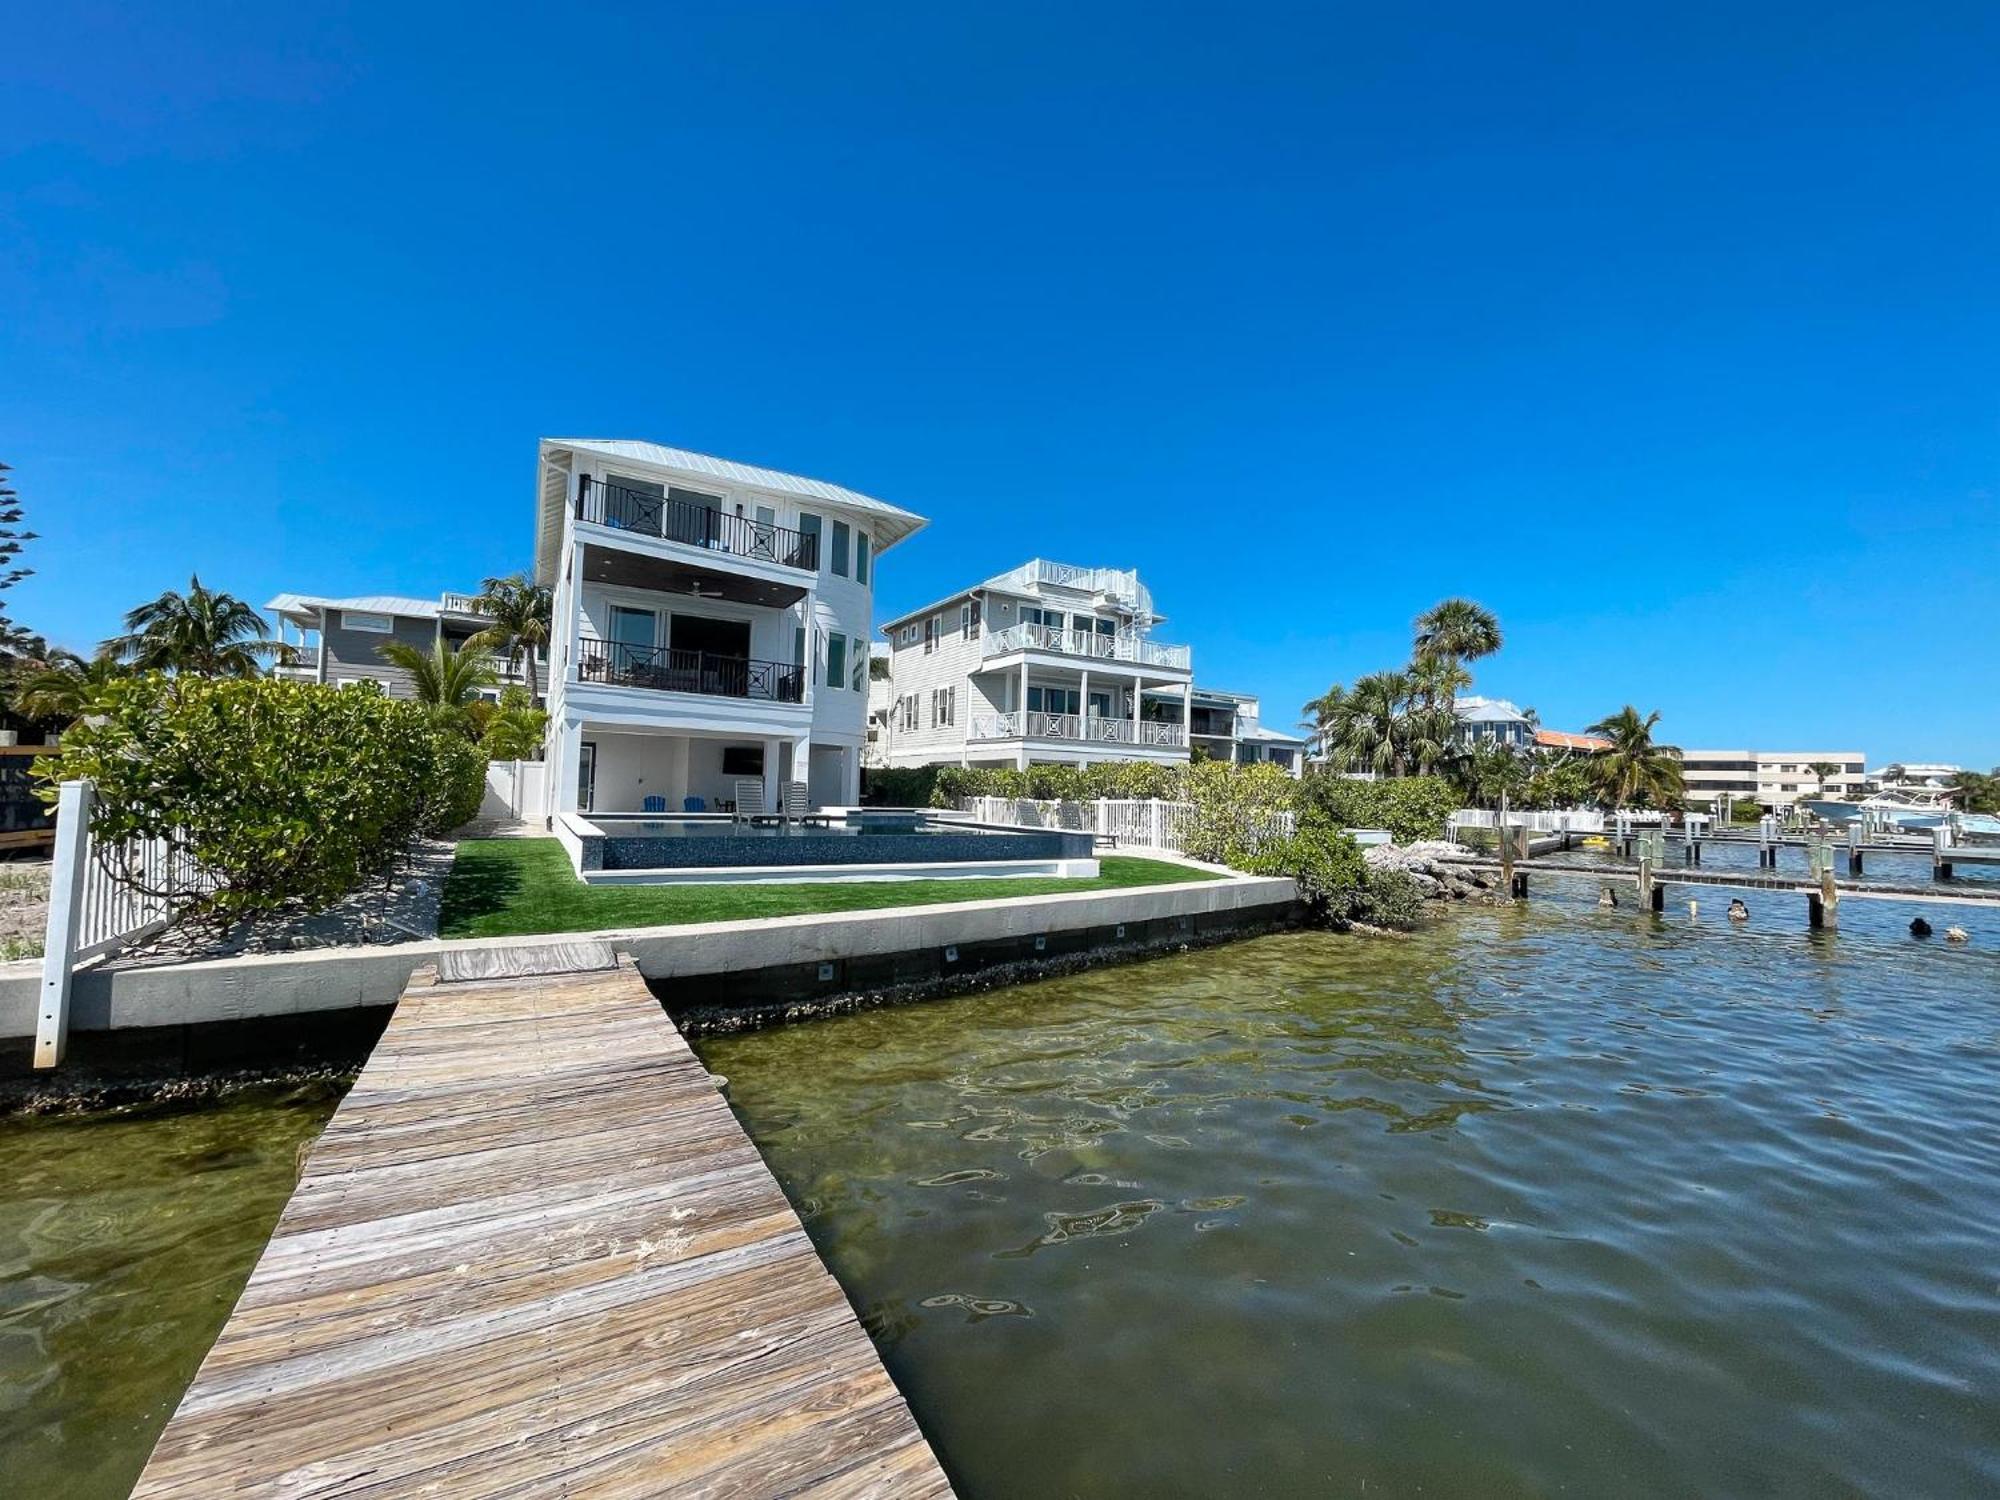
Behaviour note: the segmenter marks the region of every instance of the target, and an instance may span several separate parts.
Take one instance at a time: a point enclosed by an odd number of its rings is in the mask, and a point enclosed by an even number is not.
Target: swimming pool
[[[1060,830],[1024,829],[944,820],[916,811],[827,813],[824,825],[737,822],[723,816],[596,815],[574,820],[571,828],[581,844],[579,873],[588,879],[594,872],[691,870],[722,871],[828,869],[835,877],[861,868],[901,867],[883,872],[903,877],[931,873],[933,867],[1008,866],[1007,873],[1086,873],[1075,869],[1052,870],[1051,865],[1092,860],[1093,834]],[[999,869],[937,869],[936,874],[1000,873]]]

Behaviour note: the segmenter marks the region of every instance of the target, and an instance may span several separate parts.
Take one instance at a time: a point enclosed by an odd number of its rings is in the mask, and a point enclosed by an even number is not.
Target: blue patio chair
[[[642,804],[642,811],[646,813],[664,813],[667,809],[667,801],[665,797],[660,795],[649,795],[644,798]]]
[[[706,803],[704,798],[699,796],[689,796],[684,798],[683,811],[689,813],[702,813],[706,811]]]

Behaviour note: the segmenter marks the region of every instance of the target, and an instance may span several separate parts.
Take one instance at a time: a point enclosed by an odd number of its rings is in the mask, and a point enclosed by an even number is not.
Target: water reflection
[[[1294,934],[977,997],[726,1039],[704,1045],[967,1495],[1657,1494],[1969,1493],[2000,1483],[2000,976],[2000,914],[1970,912],[1971,949],[1911,945],[1895,903],[1851,903],[1838,934],[1813,935],[1753,906],[1753,924],[1599,911],[1580,880],[1521,909],[1471,912],[1404,942]]]

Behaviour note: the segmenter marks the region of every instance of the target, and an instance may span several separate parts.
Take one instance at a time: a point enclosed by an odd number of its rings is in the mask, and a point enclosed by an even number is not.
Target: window
[[[343,610],[342,615],[342,625],[344,629],[357,632],[388,634],[393,633],[393,617],[384,614]]]
[[[938,639],[941,631],[942,617],[934,615],[924,621],[924,654],[931,654],[937,649]]]
[[[898,702],[899,727],[903,730],[912,732],[916,731],[918,716],[918,698],[914,693],[901,697]]]
[[[961,606],[961,633],[966,640],[974,640],[979,637],[981,625],[981,601],[975,596]]]
[[[867,643],[863,638],[850,638],[850,662],[851,686],[854,691],[861,692],[866,691],[870,666],[870,659]]]
[[[794,633],[793,666],[804,668],[806,658],[805,653],[806,631],[804,626],[797,626]]]
[[[903,645],[911,645],[917,642],[919,634],[918,626],[913,623],[902,625],[898,635],[898,642]]]
[[[830,569],[835,575],[846,576],[849,564],[850,528],[847,523],[837,519],[832,522],[832,539]]]
[[[818,565],[821,530],[821,517],[810,513],[800,512],[798,529],[802,539],[800,565],[817,569]]]
[[[950,726],[954,721],[955,709],[955,687],[932,690],[930,705],[930,720],[932,727]]]
[[[1076,715],[1079,711],[1079,692],[1075,689],[1034,686],[1028,688],[1027,707],[1030,712]]]
[[[846,638],[838,633],[829,634],[827,658],[827,687],[840,688],[846,686]]]
[[[865,585],[869,582],[870,548],[870,536],[864,531],[857,530],[854,537],[855,551],[855,563],[854,578],[857,583]]]

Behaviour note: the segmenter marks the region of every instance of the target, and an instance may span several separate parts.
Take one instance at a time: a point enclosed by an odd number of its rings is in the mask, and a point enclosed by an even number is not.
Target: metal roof
[[[275,597],[263,607],[268,613],[301,614],[330,608],[415,618],[434,619],[446,612],[439,600],[386,595],[377,595],[340,598],[284,593]]]
[[[642,440],[549,438],[543,440],[544,451],[554,448],[587,453],[614,460],[657,467],[820,502],[868,514],[879,522],[873,529],[876,551],[884,550],[928,524],[923,517],[879,499],[825,481],[746,464]]]

